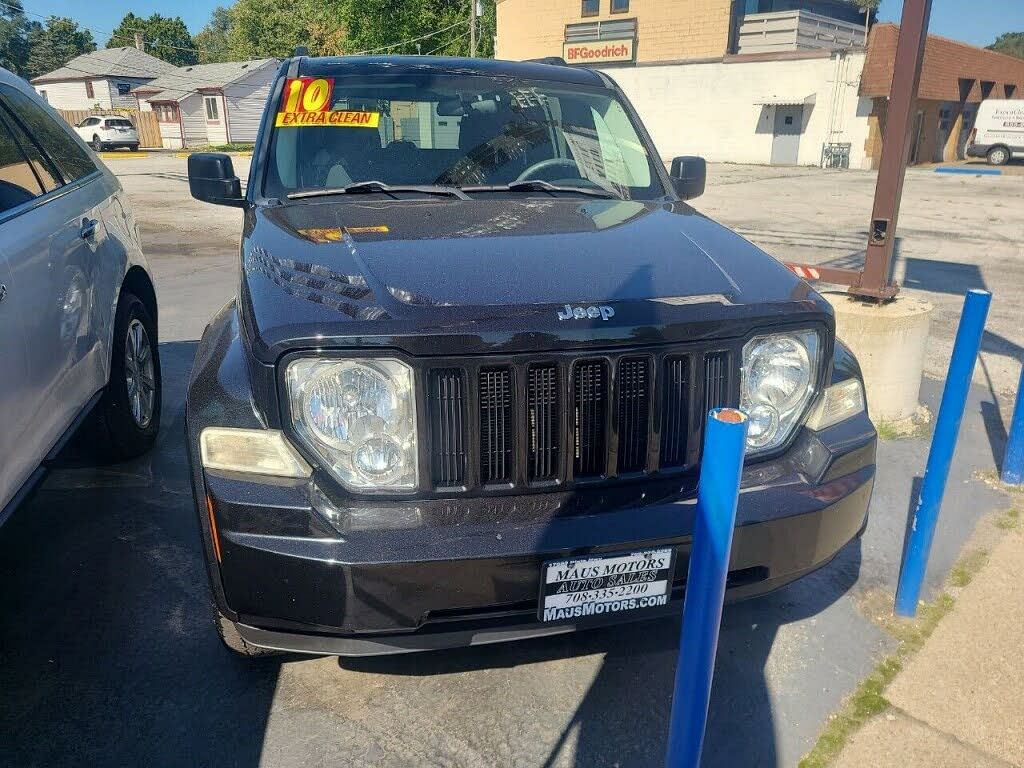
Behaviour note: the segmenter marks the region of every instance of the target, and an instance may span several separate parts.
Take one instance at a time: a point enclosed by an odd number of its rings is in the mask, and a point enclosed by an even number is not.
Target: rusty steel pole
[[[850,294],[879,301],[891,300],[900,290],[890,277],[897,223],[906,168],[909,158],[914,111],[920,81],[932,0],[904,0],[883,137],[883,144],[877,180],[864,267],[859,279],[849,289]]]

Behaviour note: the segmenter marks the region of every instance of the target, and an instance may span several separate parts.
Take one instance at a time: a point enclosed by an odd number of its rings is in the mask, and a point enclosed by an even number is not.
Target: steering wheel
[[[579,165],[574,161],[567,158],[551,158],[536,163],[524,170],[516,179],[516,181],[535,180],[540,172],[553,168],[560,167],[570,168],[576,171],[577,176],[582,177],[579,172]]]

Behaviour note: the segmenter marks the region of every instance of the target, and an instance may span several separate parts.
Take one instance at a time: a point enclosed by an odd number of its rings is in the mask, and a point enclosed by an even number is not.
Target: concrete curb
[[[952,583],[957,595],[950,611],[940,619],[921,647],[904,660],[902,668],[880,694],[886,707],[855,732],[832,764],[833,768],[854,768],[865,765],[889,768],[916,765],[950,768],[969,765],[979,768],[1004,768],[1024,766],[1024,741],[1018,725],[1024,720],[1024,698],[1019,697],[1017,683],[1024,669],[1024,659],[1019,652],[1019,628],[1024,617],[1024,600],[1019,585],[1024,576],[1024,538],[1018,528],[1019,500],[997,525],[1008,530],[984,556],[986,561],[962,586]]]

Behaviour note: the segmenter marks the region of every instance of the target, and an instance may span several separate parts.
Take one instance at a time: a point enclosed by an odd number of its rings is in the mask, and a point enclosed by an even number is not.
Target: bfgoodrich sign
[[[634,61],[634,39],[629,39],[586,42],[564,42],[563,47],[563,58],[569,64],[591,64],[630,61]]]

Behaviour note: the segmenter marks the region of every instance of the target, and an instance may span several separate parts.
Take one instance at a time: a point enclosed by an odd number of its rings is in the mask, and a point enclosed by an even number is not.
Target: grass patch
[[[210,145],[194,151],[211,152],[251,152],[255,149],[253,144],[235,143]]]
[[[868,677],[862,681],[854,692],[844,703],[843,707],[832,718],[819,738],[813,750],[800,761],[799,768],[825,768],[842,750],[851,736],[873,717],[886,711],[891,705],[883,695],[884,691],[902,668],[903,664],[897,654],[889,657],[879,663]]]
[[[988,561],[988,551],[981,549],[976,549],[964,554],[950,572],[949,583],[954,587],[961,588],[966,587],[981,568]]]
[[[923,439],[929,437],[932,429],[930,414],[923,408],[912,417],[898,421],[879,420],[874,424],[880,440],[891,441],[905,439]]]
[[[1013,507],[1008,510],[995,521],[995,525],[1002,530],[1015,530],[1019,528],[1021,524],[1022,510],[1018,507]]]
[[[879,439],[888,441],[897,440],[907,436],[904,432],[900,431],[893,423],[885,421],[880,421],[875,425]]]

